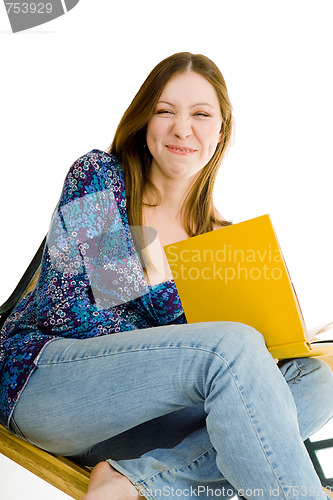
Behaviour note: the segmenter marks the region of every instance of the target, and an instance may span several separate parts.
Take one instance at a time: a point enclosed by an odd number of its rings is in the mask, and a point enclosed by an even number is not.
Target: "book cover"
[[[188,323],[211,321],[233,321],[248,324],[263,334],[268,349],[275,359],[317,355],[333,355],[333,343],[317,344],[312,345],[308,339],[306,328],[299,303],[269,215],[265,215],[174,243],[164,247]]]

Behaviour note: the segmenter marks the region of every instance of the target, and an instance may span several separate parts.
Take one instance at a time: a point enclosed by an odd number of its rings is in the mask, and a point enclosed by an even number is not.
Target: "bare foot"
[[[87,494],[80,500],[135,500],[144,499],[145,497],[140,495],[138,491],[128,479],[117,471],[107,462],[101,462],[96,465],[92,471],[89,482]]]

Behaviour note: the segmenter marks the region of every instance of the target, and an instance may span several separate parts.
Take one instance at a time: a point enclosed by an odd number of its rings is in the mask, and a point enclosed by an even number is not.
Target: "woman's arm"
[[[100,311],[128,301],[140,295],[146,286],[137,254],[129,230],[126,213],[126,197],[119,164],[115,158],[100,151],[94,150],[80,158],[73,164],[66,178],[60,199],[52,218],[44,253],[41,271],[36,291],[38,326],[42,331],[57,331],[68,335],[89,329],[89,318]]]

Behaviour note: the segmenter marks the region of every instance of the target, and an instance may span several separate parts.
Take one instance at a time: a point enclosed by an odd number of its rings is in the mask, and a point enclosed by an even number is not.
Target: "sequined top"
[[[61,196],[53,215],[42,259],[39,277],[35,287],[18,305],[5,322],[0,335],[0,421],[8,427],[11,414],[19,397],[35,367],[39,356],[46,344],[60,337],[81,339],[120,332],[140,329],[174,323],[186,323],[178,294],[173,280],[152,287],[147,285],[127,217],[125,185],[121,169],[117,158],[95,148],[74,162],[67,175]]]

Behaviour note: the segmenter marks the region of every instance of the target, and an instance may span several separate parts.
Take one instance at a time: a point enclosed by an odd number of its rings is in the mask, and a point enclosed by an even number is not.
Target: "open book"
[[[333,323],[318,329],[318,332],[307,331],[299,303],[292,283],[274,230],[269,215],[266,215],[168,245],[164,248],[183,307],[186,318],[189,323],[210,321],[233,321],[248,324],[263,334],[268,349],[274,358],[288,358],[310,356],[333,356]]]

